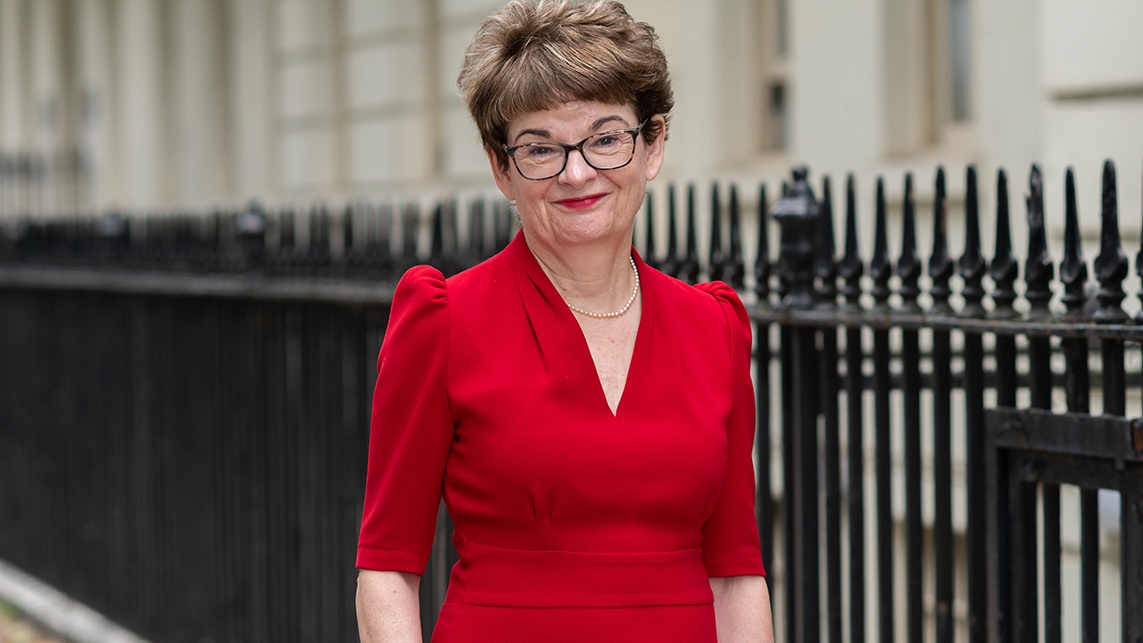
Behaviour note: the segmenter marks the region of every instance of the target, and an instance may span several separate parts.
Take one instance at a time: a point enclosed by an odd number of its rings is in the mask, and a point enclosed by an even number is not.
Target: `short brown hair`
[[[652,26],[634,20],[621,3],[614,0],[512,0],[482,23],[467,51],[457,80],[461,95],[478,128],[483,143],[506,166],[508,161],[503,149],[508,121],[521,115],[550,108],[574,100],[633,105],[640,122],[660,113],[667,121],[674,102],[666,60]],[[651,122],[642,132],[649,143],[665,132],[665,128]]]

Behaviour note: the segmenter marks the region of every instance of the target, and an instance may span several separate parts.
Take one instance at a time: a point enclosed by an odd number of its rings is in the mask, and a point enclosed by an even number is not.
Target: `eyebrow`
[[[514,138],[512,143],[516,143],[522,137],[526,135],[534,135],[541,138],[550,139],[552,135],[550,131],[545,129],[526,129],[518,133]],[[625,125],[626,123],[625,119],[618,115],[611,115],[602,117],[593,122],[590,128],[593,131],[600,129],[604,124],[617,121]]]

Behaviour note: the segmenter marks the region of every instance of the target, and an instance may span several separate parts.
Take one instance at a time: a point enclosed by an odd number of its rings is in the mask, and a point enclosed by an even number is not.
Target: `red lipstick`
[[[590,208],[600,201],[605,195],[601,193],[580,197],[558,200],[557,203],[566,208],[573,210],[581,210]]]

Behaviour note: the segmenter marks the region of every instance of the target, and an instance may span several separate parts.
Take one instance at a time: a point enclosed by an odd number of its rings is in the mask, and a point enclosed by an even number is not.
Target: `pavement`
[[[0,643],[147,643],[142,639],[117,625],[98,613],[7,563],[0,561]]]
[[[62,640],[47,633],[30,621],[23,617],[16,607],[6,602],[0,602],[0,643],[63,643]]]

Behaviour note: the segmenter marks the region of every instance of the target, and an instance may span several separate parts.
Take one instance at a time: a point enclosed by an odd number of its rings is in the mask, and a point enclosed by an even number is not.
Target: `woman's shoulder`
[[[459,272],[446,277],[438,268],[425,264],[416,265],[408,268],[399,281],[393,299],[403,298],[434,299],[441,297],[446,298],[465,295],[472,291],[500,281],[499,277],[505,266],[501,253]]]
[[[447,304],[447,289],[446,280],[441,270],[429,265],[417,265],[408,269],[399,280],[393,295],[393,308],[417,307],[427,304]]]

